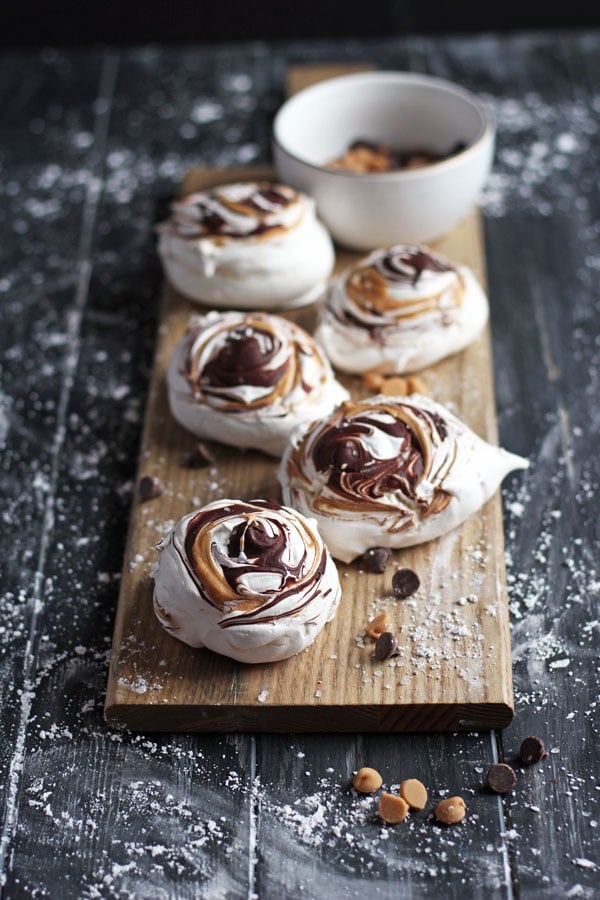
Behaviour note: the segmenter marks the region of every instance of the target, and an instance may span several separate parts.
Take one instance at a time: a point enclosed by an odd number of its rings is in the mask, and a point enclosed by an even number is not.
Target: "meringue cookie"
[[[268,313],[214,312],[192,320],[188,332],[175,348],[167,372],[169,402],[173,416],[185,428],[201,438],[213,439],[242,448],[254,447],[276,456],[281,455],[291,432],[298,424],[328,415],[337,404],[348,398],[348,393],[335,379],[330,365],[323,352],[309,334],[290,321]]]
[[[158,226],[159,238],[158,250],[168,277],[177,290],[193,300],[214,306],[253,309],[291,308],[313,302],[322,294],[334,264],[334,251],[330,236],[316,216],[314,200],[285,185],[249,182],[225,185],[191,195],[173,205],[171,218]]]
[[[204,647],[242,662],[261,663],[284,659],[296,654],[311,644],[325,625],[335,614],[341,594],[337,570],[319,534],[314,521],[278,504],[262,500],[248,502],[224,499],[212,503],[184,517],[159,544],[159,561],[155,571],[154,608],[161,625],[176,638],[193,647]]]
[[[438,537],[463,522],[490,498],[502,480],[511,470],[528,468],[528,461],[485,442],[442,405],[417,393],[404,398],[378,396],[368,400],[345,403],[326,420],[294,432],[280,465],[279,476],[284,502],[317,520],[320,532],[334,557],[347,563],[374,546],[400,548],[421,543]]]
[[[479,336],[487,322],[489,311],[487,298],[472,271],[464,265],[456,265],[425,246],[398,245],[376,251],[333,281],[329,288],[315,337],[322,345],[335,367],[342,371],[356,373],[376,368],[383,372],[400,374],[417,371],[465,348]]]

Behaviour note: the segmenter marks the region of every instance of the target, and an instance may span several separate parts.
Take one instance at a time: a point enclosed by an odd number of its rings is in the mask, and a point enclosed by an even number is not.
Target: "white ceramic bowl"
[[[368,250],[401,242],[431,242],[445,233],[471,211],[490,172],[494,150],[495,128],[488,109],[476,95],[450,82],[430,76],[384,71],[349,75],[331,79],[305,89],[286,101],[277,112],[273,126],[273,153],[279,179],[315,197],[319,215],[337,242],[357,250]],[[467,148],[446,159],[418,169],[372,174],[357,174],[325,166],[330,160],[340,157],[357,138],[383,143],[400,152],[420,148],[442,156],[461,142]]]

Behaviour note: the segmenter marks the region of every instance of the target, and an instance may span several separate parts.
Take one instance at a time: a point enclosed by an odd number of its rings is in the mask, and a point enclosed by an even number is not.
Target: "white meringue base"
[[[459,266],[458,270],[464,279],[465,292],[462,304],[452,315],[454,320],[446,325],[419,326],[412,328],[382,328],[383,335],[379,338],[375,337],[367,330],[350,324],[344,326],[325,307],[314,337],[323,348],[334,366],[339,371],[356,374],[375,368],[386,374],[402,374],[419,371],[465,348],[479,336],[487,323],[489,312],[487,297],[473,273],[467,267]],[[345,291],[343,276],[332,284],[330,291]]]
[[[196,400],[186,379],[183,374],[186,348],[185,337],[176,347],[167,369],[167,383],[170,409],[174,418],[187,430],[199,438],[217,441],[240,448],[254,448],[279,458],[286,447],[290,433],[301,424],[327,416],[335,406],[347,399],[349,395],[346,389],[332,377],[317,396],[313,396],[303,404],[283,404],[274,409],[261,408],[238,412],[229,412],[212,407]]]
[[[167,231],[161,232],[158,248],[168,278],[177,291],[197,302],[218,308],[257,309],[295,308],[316,301],[323,293],[335,259],[332,241],[324,226],[316,219],[312,207],[308,207],[303,217],[297,226],[271,237],[216,240],[209,238],[185,240]]]
[[[171,533],[159,543],[159,562],[154,572],[154,607],[160,621],[165,613],[176,626],[169,630],[172,636],[194,648],[204,647],[240,662],[256,664],[279,661],[297,654],[312,644],[325,625],[335,616],[342,595],[336,565],[328,554],[318,602],[313,601],[296,613],[265,624],[243,624],[222,628],[219,623],[225,618],[230,619],[232,613],[225,613],[205,601],[200,595],[197,586],[183,561],[185,554],[185,540],[188,524],[197,512],[193,512],[179,521]],[[316,525],[313,519],[306,523],[316,532]],[[208,506],[227,504],[226,499]]]

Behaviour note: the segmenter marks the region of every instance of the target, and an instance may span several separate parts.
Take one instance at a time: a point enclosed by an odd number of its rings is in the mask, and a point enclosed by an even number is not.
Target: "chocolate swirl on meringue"
[[[209,394],[212,388],[230,388],[244,383],[262,387],[272,387],[278,383],[286,370],[287,360],[279,365],[275,364],[281,349],[281,339],[274,333],[253,323],[240,326],[229,331],[226,342],[208,360],[198,380],[205,393]],[[192,377],[189,371],[187,377]]]
[[[437,538],[463,522],[489,499],[504,476],[513,469],[527,467],[527,461],[481,439],[446,408],[427,397],[413,394],[406,398],[375,397],[368,400],[345,403],[326,420],[294,434],[282,459],[279,474],[284,502],[316,518],[320,532],[334,557],[348,562],[374,547],[407,547]]]
[[[331,237],[317,216],[314,199],[286,185],[267,181],[226,184],[195,192],[172,204],[170,217],[157,226],[159,255],[169,282],[181,294],[206,306],[242,310],[290,309],[314,302],[321,297],[334,265],[335,256]]]
[[[336,509],[345,512],[361,513],[395,510],[399,518],[397,529],[409,527],[416,517],[423,518],[442,512],[450,501],[450,494],[441,487],[441,482],[454,461],[455,447],[446,441],[447,431],[440,416],[409,402],[376,398],[372,401],[345,402],[326,423],[318,423],[307,432],[297,448],[287,456],[289,483],[313,481],[311,471],[316,473],[321,489],[312,499],[314,510],[333,515]]]
[[[243,623],[247,625],[273,622],[282,617],[293,616],[314,600],[321,590],[321,581],[327,561],[327,552],[315,531],[300,517],[272,502],[258,500],[250,503],[225,501],[199,511],[189,521],[185,538],[183,560],[203,599],[224,614],[217,625],[223,629]]]
[[[183,373],[197,401],[235,413],[290,402],[296,403],[320,392],[331,375],[329,366],[318,346],[309,335],[287,320],[265,314],[248,314],[231,313],[221,315],[213,314],[190,331]]]
[[[211,190],[191,194],[183,200],[173,203],[171,218],[160,226],[158,230],[167,230],[182,239],[197,240],[204,238],[226,239],[259,238],[294,227],[302,217],[302,206],[298,193],[288,186],[267,182],[244,182],[216,187]]]
[[[414,487],[423,473],[423,453],[412,430],[401,420],[376,423],[379,429],[397,440],[398,455],[383,459],[375,458],[363,440],[373,435],[373,423],[368,416],[359,416],[335,425],[324,432],[314,444],[313,457],[317,471],[327,473],[328,485],[341,496],[346,493],[372,500],[377,500],[389,492],[400,491],[408,497],[414,497]]]
[[[334,377],[331,367],[322,350],[310,334],[286,319],[266,313],[213,312],[191,321],[189,329],[174,349],[167,371],[169,402],[173,416],[188,430],[200,438],[217,440],[238,447],[253,447],[276,456],[281,455],[291,432],[298,424],[327,415],[340,402],[348,398],[348,393]]]
[[[456,272],[456,266],[438,256],[434,256],[431,251],[418,246],[410,247],[397,246],[391,248],[381,256],[375,260],[373,266],[383,277],[395,282],[409,282],[415,288],[424,272]]]

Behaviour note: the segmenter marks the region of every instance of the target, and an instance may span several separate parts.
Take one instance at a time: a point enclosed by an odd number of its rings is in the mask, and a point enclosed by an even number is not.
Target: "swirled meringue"
[[[262,663],[284,659],[299,652],[311,644],[325,625],[335,614],[341,594],[337,569],[318,532],[314,520],[308,520],[294,510],[264,500],[244,501],[224,499],[212,503],[184,517],[159,544],[159,560],[155,571],[154,608],[161,625],[176,638],[193,647],[204,647],[243,662]]]
[[[482,440],[444,406],[418,394],[403,398],[378,396],[368,400],[346,402],[326,420],[294,432],[280,465],[279,478],[285,503],[316,519],[321,533],[333,556],[347,563],[374,546],[396,548],[418,544],[438,537],[463,522],[490,498],[504,477],[511,471],[529,467],[526,460]]]
[[[330,236],[316,216],[314,200],[288,186],[264,182],[226,184],[203,192],[194,193],[173,204],[171,218],[158,226],[159,238],[158,250],[168,277],[177,290],[193,300],[213,306],[252,309],[290,308],[313,302],[321,295],[334,264],[334,251]]]
[[[457,265],[424,246],[398,245],[376,251],[334,280],[330,285],[315,337],[322,345],[335,367],[342,371],[357,373],[376,368],[383,372],[405,373],[417,371],[463,349],[478,337],[487,322],[489,312],[487,298],[472,271],[464,265]]]
[[[335,379],[329,363],[321,349],[307,332],[286,319],[268,313],[215,312],[193,319],[188,332],[177,345],[170,361],[167,374],[169,401],[173,416],[185,428],[201,438],[208,438],[243,448],[255,447],[273,455],[281,455],[291,432],[299,423],[328,415],[334,407],[348,397],[348,393]]]

